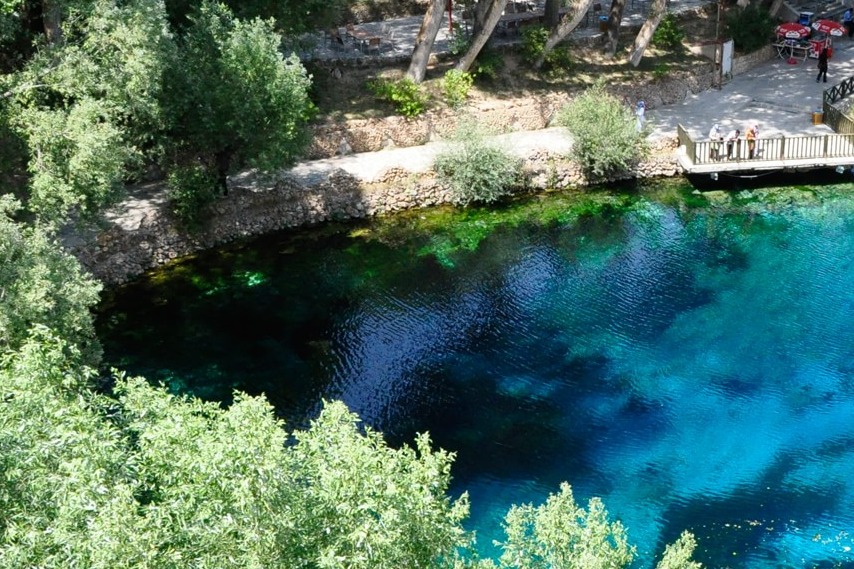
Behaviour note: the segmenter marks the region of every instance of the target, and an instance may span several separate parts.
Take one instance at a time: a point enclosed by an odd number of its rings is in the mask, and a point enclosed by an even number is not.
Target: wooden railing
[[[854,133],[854,121],[846,115],[833,106],[834,103],[846,97],[854,92],[854,77],[851,77],[832,87],[824,91],[822,108],[823,116],[823,122],[829,126],[835,133],[846,134]]]
[[[806,136],[785,136],[770,138],[761,138],[757,140],[753,158],[749,158],[748,141],[741,139],[731,143],[712,141],[693,141],[685,130],[679,124],[678,129],[679,144],[686,149],[685,156],[696,165],[746,161],[751,163],[811,159],[818,161],[822,159],[854,157],[854,134],[829,134]]]

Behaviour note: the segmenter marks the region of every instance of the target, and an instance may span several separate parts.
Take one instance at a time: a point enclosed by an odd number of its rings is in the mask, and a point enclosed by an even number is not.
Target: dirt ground
[[[500,100],[532,96],[558,90],[565,92],[582,90],[604,76],[607,84],[615,92],[631,92],[636,86],[655,81],[665,76],[690,73],[709,61],[690,52],[689,47],[714,40],[717,14],[713,6],[699,14],[680,18],[679,25],[685,35],[682,49],[662,50],[649,46],[638,68],[631,66],[627,61],[629,51],[638,30],[622,28],[618,52],[613,58],[603,52],[601,45],[586,46],[574,44],[571,50],[572,62],[568,68],[549,73],[536,72],[521,57],[518,47],[504,48],[500,51],[503,64],[495,78],[477,79],[469,97],[477,101]],[[406,70],[406,65],[387,67],[350,68],[335,74],[324,68],[310,69],[315,79],[314,96],[319,111],[318,120],[343,120],[385,116],[395,113],[391,106],[377,100],[367,87],[368,82],[379,77],[393,79],[402,77]],[[436,61],[429,67],[427,77],[423,85],[430,97],[430,105],[442,105],[440,81],[445,72],[453,67],[454,60]]]

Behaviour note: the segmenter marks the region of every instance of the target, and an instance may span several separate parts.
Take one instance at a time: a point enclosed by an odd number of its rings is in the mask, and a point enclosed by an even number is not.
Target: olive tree
[[[62,219],[73,211],[92,215],[117,198],[135,166],[141,164],[145,153],[154,151],[163,123],[159,100],[163,72],[170,56],[172,42],[161,3],[138,0],[118,3],[113,0],[94,0],[90,9],[66,23],[63,42],[47,46],[28,62],[24,69],[13,75],[6,96],[9,120],[25,143],[29,159],[30,190],[27,206],[45,219]]]
[[[274,32],[272,20],[241,21],[235,18],[225,5],[205,1],[191,17],[191,25],[179,43],[180,57],[171,71],[163,103],[170,115],[170,166],[203,167],[215,177],[221,191],[226,192],[226,176],[237,168],[250,167],[271,171],[294,163],[308,141],[306,125],[313,107],[308,96],[310,77],[294,55],[284,59],[278,48],[282,39]]]
[[[645,155],[647,149],[644,130],[638,128],[631,110],[618,99],[606,91],[603,83],[599,82],[579,95],[558,113],[557,123],[567,128],[573,140],[570,156],[578,163],[587,177],[594,180],[604,178],[627,170],[635,164]]]

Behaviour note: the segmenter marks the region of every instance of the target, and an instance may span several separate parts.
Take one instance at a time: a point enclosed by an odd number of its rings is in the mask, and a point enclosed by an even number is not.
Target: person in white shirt
[[[723,136],[723,132],[718,123],[715,123],[710,130],[708,136],[711,142],[710,147],[710,158],[714,160],[719,160],[721,156]]]
[[[732,159],[733,155],[733,151],[737,141],[739,140],[740,134],[740,130],[732,130],[726,135],[727,149],[727,159]]]

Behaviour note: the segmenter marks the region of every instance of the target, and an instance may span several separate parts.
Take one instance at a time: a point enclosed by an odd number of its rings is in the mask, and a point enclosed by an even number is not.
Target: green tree
[[[647,151],[645,133],[638,129],[632,111],[605,90],[604,83],[599,82],[578,96],[559,112],[557,119],[558,124],[565,126],[573,138],[571,156],[581,167],[586,176],[591,179],[601,179],[629,169],[641,159]]]
[[[591,498],[586,510],[576,504],[570,486],[563,482],[558,493],[550,495],[545,503],[537,507],[530,504],[512,507],[505,518],[506,541],[502,545],[501,567],[517,569],[556,569],[560,568],[617,569],[629,566],[635,555],[635,548],[628,544],[625,530],[620,522],[609,522],[607,511],[599,498]]]
[[[165,101],[171,117],[169,134],[172,164],[201,164],[215,175],[221,190],[226,192],[226,176],[236,168],[252,167],[267,171],[285,167],[293,163],[308,141],[306,123],[313,108],[308,97],[310,78],[295,56],[284,59],[279,51],[280,38],[273,30],[273,22],[260,20],[244,21],[236,20],[225,5],[204,1],[180,44],[180,56],[170,75]]]
[[[691,559],[697,544],[694,535],[689,532],[685,531],[680,536],[677,541],[672,544],[667,545],[663,554],[662,558],[656,566],[656,569],[701,569],[702,564]]]
[[[82,273],[76,260],[62,250],[48,232],[41,228],[27,227],[13,221],[10,217],[19,206],[7,196],[0,197],[0,301],[0,356],[19,349],[38,326],[48,328],[57,336],[63,338],[84,355],[84,361],[93,363],[99,353],[89,310],[97,301],[100,285]]]
[[[153,152],[163,126],[159,102],[163,71],[171,53],[172,44],[161,3],[138,0],[118,3],[111,0],[95,0],[88,10],[66,24],[63,42],[47,46],[13,77],[9,93],[9,120],[25,142],[29,154],[30,193],[27,206],[47,219],[62,219],[73,211],[92,215],[118,197],[134,166],[141,164],[146,152]]]

